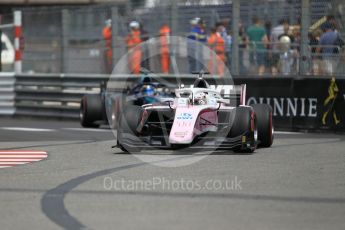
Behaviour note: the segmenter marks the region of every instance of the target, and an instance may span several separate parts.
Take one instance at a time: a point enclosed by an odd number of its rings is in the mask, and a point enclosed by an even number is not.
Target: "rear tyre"
[[[236,116],[232,119],[232,126],[230,130],[229,136],[232,137],[239,137],[244,138],[247,140],[244,142],[242,142],[242,145],[235,148],[234,151],[237,152],[244,152],[251,153],[255,151],[257,142],[257,134],[256,119],[255,114],[252,108],[250,107],[239,107],[234,110],[234,112],[231,116]]]
[[[272,109],[270,105],[264,104],[253,104],[255,105],[251,105],[255,112],[257,118],[257,122],[259,146],[262,147],[269,147],[273,144],[274,136],[274,129],[272,115]]]
[[[93,128],[97,128],[101,125],[95,123],[95,121],[103,120],[102,119],[102,101],[100,95],[86,95],[82,97],[80,104],[80,122],[83,127]]]

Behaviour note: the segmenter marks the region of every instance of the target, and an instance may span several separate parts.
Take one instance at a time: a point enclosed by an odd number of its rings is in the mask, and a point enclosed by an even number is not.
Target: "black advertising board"
[[[235,84],[247,84],[247,104],[260,103],[270,104],[273,109],[275,127],[282,129],[293,130],[332,130],[345,131],[345,79],[319,78],[306,78],[302,79],[286,78],[258,78],[239,78],[235,79]]]

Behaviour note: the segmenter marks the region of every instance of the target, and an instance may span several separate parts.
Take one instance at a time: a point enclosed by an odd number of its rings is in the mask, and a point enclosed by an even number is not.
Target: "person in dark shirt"
[[[331,23],[327,22],[323,25],[325,31],[320,38],[319,45],[318,49],[317,47],[317,52],[322,54],[322,59],[325,66],[325,67],[324,71],[329,74],[331,75],[334,73],[336,66],[336,61],[334,53],[334,44],[336,41],[338,37],[338,33],[337,32],[333,30],[333,27]]]
[[[247,74],[247,70],[245,65],[244,64],[244,52],[246,51],[248,43],[248,40],[245,31],[244,27],[241,23],[239,26],[238,42],[239,40],[239,59],[240,73],[243,74]]]
[[[188,59],[189,61],[189,72],[191,73],[196,71],[200,71],[203,67],[203,45],[205,45],[207,41],[207,38],[205,28],[205,21],[199,18],[195,18],[191,20],[191,30],[188,35],[187,38]]]
[[[317,54],[317,49],[319,42],[321,34],[322,36],[322,31],[319,29],[316,30],[308,34],[309,38],[309,43],[311,55],[311,62],[312,70],[312,74],[317,75],[319,75],[321,72],[321,68],[320,57],[318,53]]]

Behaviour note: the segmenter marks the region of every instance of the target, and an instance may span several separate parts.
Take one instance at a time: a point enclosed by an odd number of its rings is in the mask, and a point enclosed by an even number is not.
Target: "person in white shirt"
[[[271,36],[270,40],[271,44],[271,49],[272,53],[271,54],[272,58],[272,63],[271,70],[273,75],[276,75],[278,71],[278,65],[280,57],[279,44],[279,36],[284,33],[284,26],[288,25],[289,24],[288,20],[284,19],[282,19],[279,21],[279,25],[273,28],[271,32]]]

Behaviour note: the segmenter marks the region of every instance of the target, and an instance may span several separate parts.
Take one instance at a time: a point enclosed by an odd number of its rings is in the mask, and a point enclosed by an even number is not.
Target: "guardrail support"
[[[308,45],[309,47],[308,40],[308,32],[310,24],[310,0],[302,0],[301,25],[301,43],[299,67],[300,75],[302,76],[307,74],[308,70],[308,65],[307,67],[308,61]]]
[[[116,44],[120,43],[119,42],[119,27],[118,29],[119,21],[119,16],[118,7],[112,7],[111,10],[111,22],[112,36],[111,40],[112,48],[112,67],[111,71],[112,73],[113,69],[117,63],[117,62],[120,58],[120,54],[118,46]]]
[[[21,49],[20,40],[22,36],[22,12],[20,11],[15,11],[14,14],[14,40],[15,54],[15,58],[14,69],[15,73],[21,73],[22,71],[22,53]]]
[[[239,31],[238,24],[239,26],[240,8],[240,0],[233,0],[232,5],[232,16],[233,14],[232,23],[232,28],[233,32],[232,41],[232,52],[231,69],[231,73],[234,75],[239,75],[239,44],[238,37]]]
[[[68,59],[68,49],[66,49],[68,46],[68,40],[69,26],[71,22],[70,13],[68,9],[63,9],[62,12],[62,24],[61,43],[61,50],[60,48],[61,56],[60,63],[61,73],[65,73],[68,72],[68,65],[67,67]]]

